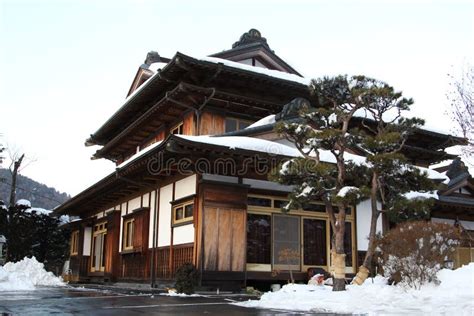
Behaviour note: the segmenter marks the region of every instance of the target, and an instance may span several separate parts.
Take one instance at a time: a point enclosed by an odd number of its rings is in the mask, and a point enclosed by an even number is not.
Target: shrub
[[[378,239],[377,244],[382,254],[379,260],[383,268],[384,275],[398,281],[402,284],[416,289],[420,289],[422,285],[428,282],[437,283],[436,274],[443,266],[445,259],[450,256],[459,242],[460,237],[458,228],[448,224],[420,221],[416,222],[407,222],[399,225],[390,231],[384,236]]]
[[[198,272],[194,265],[190,263],[186,263],[177,269],[176,276],[176,282],[175,286],[177,293],[193,294],[196,286],[198,282]]]

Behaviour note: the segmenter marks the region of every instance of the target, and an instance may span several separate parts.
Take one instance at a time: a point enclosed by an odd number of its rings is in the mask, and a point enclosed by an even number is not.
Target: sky
[[[0,143],[25,153],[30,162],[20,173],[73,195],[80,192],[114,170],[114,164],[106,160],[89,160],[98,147],[84,147],[84,140],[94,132],[122,105],[138,67],[144,60],[148,51],[155,50],[163,57],[171,57],[178,51],[198,58],[227,49],[245,32],[252,28],[258,29],[276,53],[306,77],[314,78],[342,74],[363,74],[385,81],[415,100],[412,114],[426,119],[428,127],[452,131],[453,123],[445,113],[449,108],[445,94],[449,88],[448,73],[457,74],[465,63],[474,64],[474,1],[382,1],[309,1],[304,0],[174,1],[132,0],[127,1],[57,0],[0,0]]]

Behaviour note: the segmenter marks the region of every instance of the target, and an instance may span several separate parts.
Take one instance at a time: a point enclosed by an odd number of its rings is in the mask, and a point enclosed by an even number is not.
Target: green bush
[[[176,282],[175,286],[177,293],[192,294],[194,293],[194,290],[197,285],[198,281],[198,272],[194,265],[190,263],[186,263],[177,269],[176,276]]]

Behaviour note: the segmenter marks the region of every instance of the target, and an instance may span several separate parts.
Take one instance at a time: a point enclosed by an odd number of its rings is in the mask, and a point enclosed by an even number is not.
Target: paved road
[[[0,312],[9,315],[46,315],[50,314],[65,315],[112,315],[116,316],[121,315],[222,315],[226,316],[239,315],[305,315],[305,313],[290,313],[286,311],[250,309],[232,305],[233,302],[247,300],[246,296],[211,296],[189,297],[175,297],[145,294],[131,295],[115,293],[110,291],[96,291],[67,287],[69,288],[57,288],[39,289],[29,292],[0,292]]]

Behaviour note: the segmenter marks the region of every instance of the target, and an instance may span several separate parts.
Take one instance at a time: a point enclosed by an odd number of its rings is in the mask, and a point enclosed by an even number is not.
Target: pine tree
[[[435,189],[434,183],[428,179],[428,175],[410,163],[401,151],[409,136],[418,128],[424,124],[423,120],[416,118],[407,119],[402,117],[402,111],[408,111],[413,103],[412,99],[403,98],[401,92],[395,92],[394,88],[383,82],[371,79],[372,86],[366,97],[365,117],[362,121],[361,131],[359,131],[358,149],[362,150],[367,159],[366,170],[371,179],[367,185],[370,189],[371,217],[368,248],[363,262],[353,282],[357,284],[362,284],[369,274],[375,250],[376,226],[380,213],[385,212],[392,221],[427,218],[432,204],[432,199],[407,199],[404,194],[410,191],[427,192]]]
[[[290,201],[285,209],[289,211],[308,201],[319,200],[324,202],[329,218],[333,234],[331,240],[331,263],[334,277],[333,290],[338,291],[345,290],[345,259],[344,242],[346,211],[349,205],[354,205],[362,196],[362,192],[356,187],[346,186],[354,181],[359,181],[360,169],[357,164],[346,161],[345,154],[350,147],[358,140],[356,136],[349,134],[349,124],[353,116],[357,111],[365,106],[364,97],[370,87],[370,82],[363,76],[350,77],[344,76],[331,78],[316,79],[311,82],[310,91],[317,101],[318,108],[304,106],[300,112],[300,121],[281,123],[277,125],[277,131],[284,134],[298,149],[302,153],[302,158],[296,158],[284,163],[275,178],[281,183],[295,185],[295,190],[290,196]],[[327,156],[331,157],[328,161]]]
[[[401,94],[385,83],[363,76],[339,77],[313,80],[310,89],[316,100],[317,107],[304,106],[299,113],[299,120],[277,124],[277,131],[285,135],[287,139],[295,144],[303,156],[283,163],[275,177],[279,182],[296,186],[284,211],[290,211],[309,201],[319,200],[325,203],[333,233],[331,240],[331,262],[334,278],[334,290],[344,290],[345,267],[344,236],[345,210],[363,199],[370,198],[372,211],[369,247],[358,281],[362,281],[368,274],[374,251],[374,243],[377,219],[382,212],[387,212],[392,218],[402,218],[426,216],[430,206],[431,200],[407,200],[402,194],[411,191],[428,191],[434,188],[433,184],[418,168],[411,166],[401,151],[409,135],[424,122],[419,119],[401,119],[401,111],[409,110],[412,100],[403,98]],[[346,158],[348,151],[362,153],[367,158],[353,160]],[[366,119],[359,118],[366,112]]]
[[[38,261],[43,262],[48,270],[58,273],[68,255],[70,230],[62,226],[59,219],[40,212],[36,212],[26,205],[21,205],[17,204],[8,208],[0,202],[0,235],[5,235],[7,252],[8,256],[7,261],[15,262],[21,260],[25,257],[30,257],[35,256]],[[7,213],[12,214],[8,221]]]

